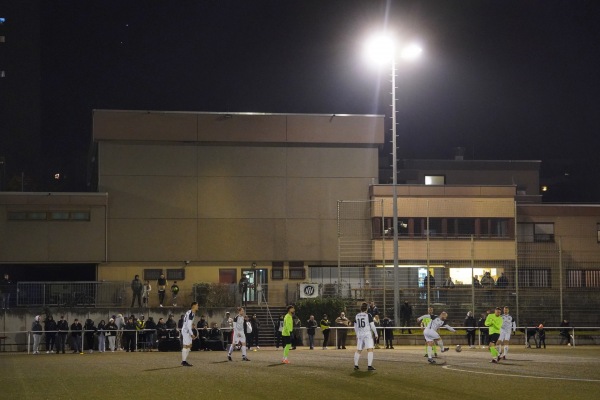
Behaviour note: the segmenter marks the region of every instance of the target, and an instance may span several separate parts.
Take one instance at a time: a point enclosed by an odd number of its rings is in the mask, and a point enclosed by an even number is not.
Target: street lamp
[[[392,103],[392,144],[393,148],[392,153],[393,160],[392,161],[393,174],[392,184],[393,192],[392,196],[393,206],[393,222],[392,226],[393,236],[394,307],[394,320],[397,324],[399,320],[398,310],[399,300],[399,267],[398,244],[398,225],[397,182],[397,146],[396,141],[397,137],[396,130],[396,58],[398,54],[404,60],[410,61],[419,57],[423,50],[418,45],[414,44],[398,49],[392,37],[386,34],[377,34],[368,40],[366,46],[366,50],[368,58],[380,65],[386,65],[391,63]]]

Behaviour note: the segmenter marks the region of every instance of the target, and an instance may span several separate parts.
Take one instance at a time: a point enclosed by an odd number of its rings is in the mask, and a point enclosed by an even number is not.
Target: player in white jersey
[[[425,328],[424,331],[424,336],[427,343],[428,358],[428,362],[434,364],[436,363],[432,356],[433,356],[433,347],[435,346],[435,342],[437,342],[441,349],[441,352],[445,352],[448,351],[448,347],[443,347],[443,342],[437,330],[443,328],[455,333],[455,329],[450,326],[446,324],[447,314],[444,310],[439,316],[431,320]]]
[[[241,347],[243,361],[250,361],[247,357],[246,337],[244,331],[244,327],[245,323],[244,314],[245,312],[243,307],[239,307],[237,316],[233,318],[233,327],[232,340],[228,352],[228,360],[232,361],[231,355],[236,344],[240,343]]]
[[[501,316],[503,321],[501,326],[499,338],[497,344],[497,348],[500,358],[505,360],[508,352],[509,346],[509,341],[512,333],[516,332],[516,323],[513,319],[509,312],[509,307],[505,306],[503,309],[503,315]]]
[[[375,335],[375,341],[378,337],[377,332],[372,315],[367,313],[368,306],[367,302],[362,302],[360,310],[362,311],[355,316],[354,329],[356,334],[357,348],[354,357],[354,370],[358,370],[359,368],[358,364],[362,350],[366,348],[368,353],[368,370],[373,371],[376,369],[372,366],[373,358],[373,354],[374,342],[372,333]]]
[[[182,359],[181,366],[191,367],[192,365],[186,361],[192,346],[192,342],[196,337],[193,331],[193,323],[195,315],[198,309],[198,305],[196,301],[191,304],[191,309],[187,311],[184,317],[183,324],[180,332],[182,340]]]

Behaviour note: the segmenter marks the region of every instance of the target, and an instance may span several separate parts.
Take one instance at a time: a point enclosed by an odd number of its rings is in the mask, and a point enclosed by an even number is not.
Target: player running
[[[501,307],[497,307],[494,313],[488,315],[485,321],[485,326],[489,327],[489,336],[488,343],[490,352],[492,355],[492,359],[490,362],[494,363],[498,363],[500,359],[498,351],[496,348],[496,344],[498,340],[500,335],[500,331],[503,323],[503,319],[500,315],[502,311]]]
[[[442,352],[448,351],[448,347],[443,347],[443,342],[437,330],[443,328],[455,333],[455,329],[450,326],[446,324],[447,314],[444,310],[439,316],[431,320],[424,330],[424,336],[427,343],[428,358],[428,362],[432,364],[437,364],[433,358],[433,348],[436,342],[440,347]]]
[[[242,355],[242,361],[250,361],[247,357],[246,337],[244,331],[244,327],[245,321],[244,317],[245,311],[243,307],[239,307],[237,316],[233,318],[233,329],[232,340],[228,352],[228,360],[232,361],[231,355],[236,344],[240,343],[241,347]]]
[[[185,367],[190,367],[193,365],[187,362],[187,357],[191,351],[192,343],[196,336],[193,331],[193,323],[196,311],[198,310],[198,303],[194,301],[191,305],[191,309],[187,311],[184,317],[183,324],[181,329],[182,343],[182,360],[181,365]]]
[[[433,312],[433,307],[428,307],[428,314],[423,315],[417,318],[417,322],[419,322],[422,329],[424,330],[428,325],[431,321],[431,320],[436,318],[437,317]],[[426,343],[425,349],[425,353],[424,357],[429,357],[427,351],[428,347]],[[437,356],[435,345],[433,349],[434,353],[434,357],[438,357]],[[440,350],[442,350],[441,347]]]
[[[508,352],[509,346],[509,341],[512,333],[516,332],[516,323],[513,319],[509,312],[509,307],[505,306],[503,309],[503,314],[501,317],[503,321],[500,331],[497,349],[499,353],[499,359],[505,360]]]
[[[357,348],[354,357],[354,370],[358,370],[359,368],[358,364],[362,350],[366,348],[367,349],[368,363],[368,371],[375,371],[375,369],[372,365],[373,359],[373,355],[374,341],[371,332],[373,332],[376,341],[378,337],[376,328],[371,314],[367,313],[368,306],[367,302],[362,302],[360,310],[362,311],[355,316],[354,329],[356,334]]]

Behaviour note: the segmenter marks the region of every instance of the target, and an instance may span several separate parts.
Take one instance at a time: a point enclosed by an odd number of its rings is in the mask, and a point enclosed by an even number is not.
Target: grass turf
[[[349,399],[368,398],[372,399],[407,398],[431,398],[438,395],[448,399],[473,399],[507,397],[513,398],[586,399],[595,398],[600,390],[600,347],[550,347],[546,349],[526,349],[521,345],[512,345],[507,360],[497,365],[489,363],[490,357],[488,350],[463,348],[461,354],[452,350],[439,356],[440,365],[429,365],[424,357],[424,346],[397,347],[393,350],[375,349],[374,372],[368,372],[366,350],[362,353],[359,372],[353,370],[354,349],[350,347],[346,350],[301,349],[290,351],[290,365],[281,364],[282,349],[265,348],[249,353],[250,362],[242,362],[240,351],[233,352],[233,362],[227,361],[226,352],[192,352],[188,358],[193,368],[180,367],[180,353],[172,352],[67,354],[51,354],[29,355],[21,353],[0,353],[0,399],[38,399],[175,398],[199,396],[215,399],[301,399],[318,398]]]

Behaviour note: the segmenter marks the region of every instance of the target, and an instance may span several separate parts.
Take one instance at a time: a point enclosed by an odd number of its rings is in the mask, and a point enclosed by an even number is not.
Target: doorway
[[[260,304],[267,301],[268,297],[268,274],[266,269],[249,269],[245,270],[242,270],[242,276],[246,276],[248,284],[247,294],[247,302]]]

